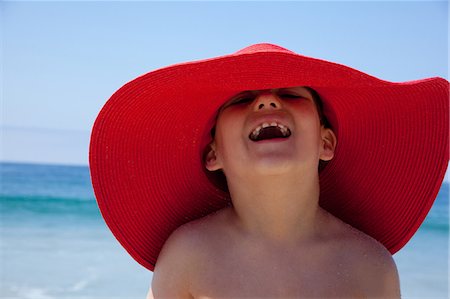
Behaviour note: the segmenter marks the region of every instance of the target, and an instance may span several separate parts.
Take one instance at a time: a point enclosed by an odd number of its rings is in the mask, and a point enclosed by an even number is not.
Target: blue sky
[[[89,133],[97,113],[113,92],[126,82],[153,69],[180,62],[228,54],[253,43],[262,42],[275,43],[302,54],[345,64],[386,80],[401,81],[438,76],[448,79],[448,1],[439,1],[315,2],[113,2],[26,2],[4,1],[0,3],[1,10],[3,111],[1,123],[2,133],[2,160],[70,164],[87,164]]]

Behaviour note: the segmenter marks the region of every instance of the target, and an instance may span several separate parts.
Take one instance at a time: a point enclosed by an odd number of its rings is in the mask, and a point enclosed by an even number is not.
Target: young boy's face
[[[321,124],[317,107],[310,92],[305,87],[293,87],[259,91],[246,91],[235,96],[220,109],[215,130],[215,137],[206,158],[206,167],[210,170],[222,169],[227,177],[231,175],[240,176],[254,173],[279,174],[289,171],[304,171],[306,166],[317,171],[319,160],[330,160],[333,156],[336,139],[331,129],[325,128]]]

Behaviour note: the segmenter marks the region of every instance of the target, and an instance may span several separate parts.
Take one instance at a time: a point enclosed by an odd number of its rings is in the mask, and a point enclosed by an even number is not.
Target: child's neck
[[[320,230],[321,224],[325,221],[327,213],[319,207],[318,203],[319,199],[319,186],[318,175],[307,177],[281,176],[255,177],[253,176],[244,182],[242,180],[235,186],[229,181],[230,191],[237,223],[242,230],[253,235],[278,242],[291,241],[314,238]]]

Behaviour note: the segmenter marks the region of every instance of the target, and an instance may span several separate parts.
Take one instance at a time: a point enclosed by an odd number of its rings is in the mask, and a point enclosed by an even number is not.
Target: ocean
[[[134,261],[117,242],[107,228],[97,207],[91,186],[88,167],[82,166],[36,165],[31,164],[0,163],[1,186],[0,195],[0,298],[42,299],[61,298],[145,298],[153,275]],[[403,298],[448,298],[449,216],[449,184],[444,182],[434,205],[422,226],[409,243],[394,256],[399,272]]]

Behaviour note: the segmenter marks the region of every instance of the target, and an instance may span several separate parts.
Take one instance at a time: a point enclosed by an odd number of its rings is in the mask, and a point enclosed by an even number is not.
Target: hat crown
[[[295,53],[289,50],[274,44],[266,43],[257,43],[259,44],[254,44],[244,48],[240,50],[235,53],[236,55],[245,54],[249,54],[259,52],[283,52],[292,54],[296,54]]]

